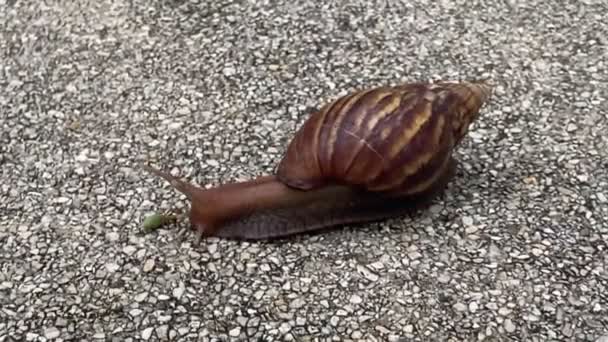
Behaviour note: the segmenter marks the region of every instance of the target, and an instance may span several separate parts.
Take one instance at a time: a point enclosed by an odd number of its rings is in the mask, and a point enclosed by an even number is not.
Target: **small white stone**
[[[170,315],[159,315],[158,317],[158,321],[162,323],[166,323],[170,321],[172,318],[172,316]]]
[[[46,329],[45,328],[44,334],[47,339],[55,339],[59,337],[60,335],[60,331],[55,327],[51,327]]]
[[[462,221],[465,226],[472,226],[474,222],[472,217],[468,216],[464,216],[463,218],[462,216]]]
[[[238,337],[240,335],[241,331],[241,327],[235,327],[229,331],[229,335],[232,337]]]
[[[165,324],[158,326],[156,329],[156,333],[159,338],[161,338],[161,340],[164,340],[168,334],[168,332],[169,328],[167,324]]]
[[[460,302],[459,302],[455,304],[454,303],[454,308],[456,311],[463,312],[467,310],[467,306],[464,304]]]
[[[140,309],[137,308],[130,310],[129,313],[130,316],[135,317],[140,316],[143,311]]]
[[[445,273],[441,273],[443,274],[439,275],[438,279],[437,279],[439,282],[444,284],[449,283],[450,279],[451,279],[449,274]]]
[[[176,130],[180,128],[184,124],[181,122],[173,122],[168,125],[168,128],[172,130]],[[182,107],[180,111],[178,112],[185,114],[189,114],[190,111],[188,107]],[[183,112],[186,111],[186,113]]]
[[[500,307],[498,311],[499,315],[504,316],[508,316],[511,312],[511,310],[505,307]]]
[[[531,251],[532,254],[537,257],[542,255],[543,253],[543,251],[541,249],[537,248],[532,248]]]
[[[136,302],[142,302],[147,298],[148,294],[147,292],[142,292],[135,296],[135,298],[134,298]]]
[[[123,252],[129,256],[133,255],[137,250],[135,246],[130,245],[123,247]]]
[[[116,232],[110,232],[106,234],[106,237],[109,241],[114,242],[118,241],[120,237],[120,235]]]
[[[382,270],[384,267],[383,263],[379,261],[369,264],[369,267],[373,268],[375,270]]]
[[[516,327],[513,322],[510,319],[506,318],[503,324],[505,331],[509,332],[507,333],[512,333],[516,331]]]
[[[110,262],[105,265],[106,270],[111,273],[113,273],[119,270],[120,268],[121,267],[117,264],[113,262]]]
[[[235,74],[236,73],[236,69],[232,67],[227,67],[223,69],[223,74],[226,76],[231,76]]]
[[[404,332],[408,334],[411,334],[412,333],[414,329],[413,325],[409,324],[404,327]]]
[[[152,334],[154,329],[153,327],[150,327],[145,329],[141,332],[141,336],[143,340],[149,340]]]
[[[69,198],[67,197],[57,197],[54,201],[54,203],[60,204],[64,204],[68,202],[69,200]]]
[[[306,303],[303,299],[299,298],[295,298],[290,304],[289,307],[293,309],[298,309],[304,306]]]
[[[152,271],[154,269],[155,263],[154,259],[149,259],[144,263],[143,270],[143,271],[147,273],[148,272]]]
[[[479,229],[479,227],[472,225],[465,227],[465,232],[467,235],[471,235],[476,233]]]
[[[362,303],[362,298],[360,296],[356,295],[352,295],[350,299],[350,303],[354,304],[358,304]]]
[[[359,265],[358,264],[357,269],[359,272],[361,274],[370,281],[374,282],[378,280],[379,279],[378,275],[377,275],[369,270],[369,269],[363,266]]]
[[[380,325],[376,325],[378,326],[375,326],[375,330],[376,330],[382,334],[384,334],[386,335],[390,333],[390,329],[389,331],[386,327]]]
[[[478,303],[474,301],[473,300],[470,304],[469,302],[469,311],[473,313],[475,313],[478,309]]]
[[[173,290],[173,296],[177,299],[181,299],[185,291],[185,288],[180,286],[174,289]]]

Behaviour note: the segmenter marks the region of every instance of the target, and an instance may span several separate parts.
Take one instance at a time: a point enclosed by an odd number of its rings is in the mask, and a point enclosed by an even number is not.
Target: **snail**
[[[491,86],[484,81],[446,82],[415,82],[389,86],[378,86],[355,91],[331,101],[312,113],[299,129],[295,132],[273,174],[241,182],[228,183],[207,189],[191,184],[147,164],[142,166],[149,172],[164,179],[186,196],[191,203],[188,215],[192,229],[196,230],[199,237],[212,237],[251,240],[282,238],[295,234],[308,233],[335,226],[381,220],[402,215],[419,203],[426,203],[444,189],[455,174],[457,162],[451,153],[464,137],[491,94]]]

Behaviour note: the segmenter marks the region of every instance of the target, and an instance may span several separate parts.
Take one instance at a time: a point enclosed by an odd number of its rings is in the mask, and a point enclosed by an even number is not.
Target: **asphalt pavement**
[[[0,341],[161,341],[599,341],[608,331],[608,26],[605,0],[565,1],[341,1],[120,1],[38,1],[0,0]],[[493,97],[455,154],[461,165],[445,194],[419,214],[270,243],[205,239],[196,246],[194,234],[176,234],[187,222],[171,225],[150,234],[141,234],[142,219],[155,211],[187,209],[187,199],[137,166],[147,160],[192,182],[210,186],[272,173],[293,133],[316,107],[352,90],[370,86],[414,81],[475,79],[488,76],[496,86]]]

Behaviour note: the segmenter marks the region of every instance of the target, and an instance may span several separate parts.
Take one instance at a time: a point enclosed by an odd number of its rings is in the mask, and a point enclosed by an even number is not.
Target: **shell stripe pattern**
[[[343,149],[344,158],[352,158],[351,167],[343,172],[333,176],[338,179],[343,179],[350,184],[355,184],[367,187],[384,170],[391,164],[392,158],[387,152],[393,145],[397,136],[401,134],[401,129],[415,125],[418,117],[410,115],[412,111],[416,111],[420,106],[419,99],[413,96],[408,98],[407,94],[392,90],[391,96],[399,101],[399,106],[391,107],[379,104],[375,106],[371,106],[366,115],[360,115],[358,119],[364,118],[364,122],[356,122],[352,129],[356,134],[363,146],[357,150]]]
[[[434,84],[414,83],[392,87],[379,87],[358,91],[341,97],[326,105],[312,115],[296,134],[277,170],[277,177],[289,186],[302,189],[309,189],[329,183],[336,183],[360,187],[372,191],[386,191],[407,194],[421,192],[432,186],[448,165],[452,150],[466,132],[470,123],[474,120],[480,107],[489,95],[489,87],[480,83],[438,83]]]
[[[320,159],[320,165],[329,165],[331,170],[320,169],[329,177],[346,183],[359,185],[371,191],[384,191],[407,192],[406,186],[413,182],[404,182],[414,175],[432,160],[435,153],[440,150],[440,140],[446,124],[445,113],[435,112],[433,106],[437,97],[426,88],[420,86],[403,89],[395,88],[380,88],[358,92],[346,97],[344,106],[333,106],[334,112],[325,115],[327,121],[333,124],[328,127],[323,127],[322,131],[326,136],[321,135],[319,139],[326,142],[326,148],[317,150]],[[426,169],[426,173],[437,174],[442,170],[430,170]],[[336,139],[338,132],[342,132],[339,146]],[[435,163],[431,166],[441,167],[443,163]]]
[[[333,106],[325,113],[324,120],[322,124],[322,134],[320,138],[324,143],[318,151],[322,151],[325,153],[317,153],[320,159],[321,171],[330,171],[324,169],[323,165],[328,165],[332,171],[335,167],[334,160],[334,151],[336,150],[337,134],[342,126],[342,122],[348,114],[350,120],[352,117],[351,109],[355,108],[354,111],[358,108],[365,105],[366,96],[374,90],[369,88],[369,90],[361,91],[345,96],[340,106]],[[331,126],[326,123],[331,121]],[[340,153],[339,148],[337,153]]]
[[[359,110],[359,115],[355,115],[354,123],[352,127],[344,127],[342,131],[342,135],[349,134],[356,138],[353,127],[360,127],[366,130],[364,134],[368,134],[373,131],[381,120],[385,119],[388,115],[392,113],[401,106],[402,102],[401,97],[389,92],[383,91],[378,91],[382,96],[380,101],[378,101],[376,106],[367,112],[366,116],[362,109]],[[373,151],[377,154],[381,156],[379,152],[374,149],[365,139],[359,138],[354,149],[346,161],[342,163],[342,169],[337,171],[346,174],[348,178],[356,179],[358,171],[351,171],[352,165],[357,165],[355,162],[364,148],[365,147]],[[384,127],[381,132],[381,139],[384,140],[390,135],[390,127]]]
[[[408,178],[415,175],[426,165],[430,162],[434,155],[442,151],[440,144],[443,133],[446,126],[445,114],[433,110],[431,103],[427,101],[423,110],[413,114],[417,117],[423,116],[423,120],[422,124],[404,128],[401,135],[396,138],[400,143],[398,150],[392,151],[395,155],[391,155],[390,162],[386,164],[380,174],[375,176],[367,188],[374,191],[385,191],[394,189],[401,186],[405,186]],[[435,172],[432,170],[426,170],[429,172]],[[413,121],[417,124],[417,119]],[[404,190],[395,190],[400,192]],[[401,143],[404,139],[405,143]]]

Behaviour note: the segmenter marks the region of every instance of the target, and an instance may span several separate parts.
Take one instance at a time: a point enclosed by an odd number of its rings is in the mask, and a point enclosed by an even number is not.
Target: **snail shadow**
[[[329,240],[344,238],[346,234],[357,234],[361,231],[371,232],[375,233],[386,223],[395,228],[390,230],[397,234],[401,234],[412,226],[406,222],[415,222],[423,218],[428,217],[430,208],[435,205],[442,207],[441,213],[437,219],[444,222],[449,222],[454,220],[459,216],[458,212],[459,208],[472,205],[487,205],[494,200],[500,203],[508,201],[517,191],[521,177],[515,175],[516,171],[508,171],[494,175],[487,171],[492,167],[477,163],[482,167],[479,167],[466,170],[455,163],[452,171],[445,182],[441,183],[429,192],[413,198],[408,198],[398,202],[391,202],[389,206],[375,209],[380,213],[378,217],[358,222],[339,224],[318,229],[312,231],[260,240],[250,240],[259,243],[276,245],[288,242],[300,242],[317,237],[325,237]],[[479,201],[477,194],[481,194],[483,200]]]

